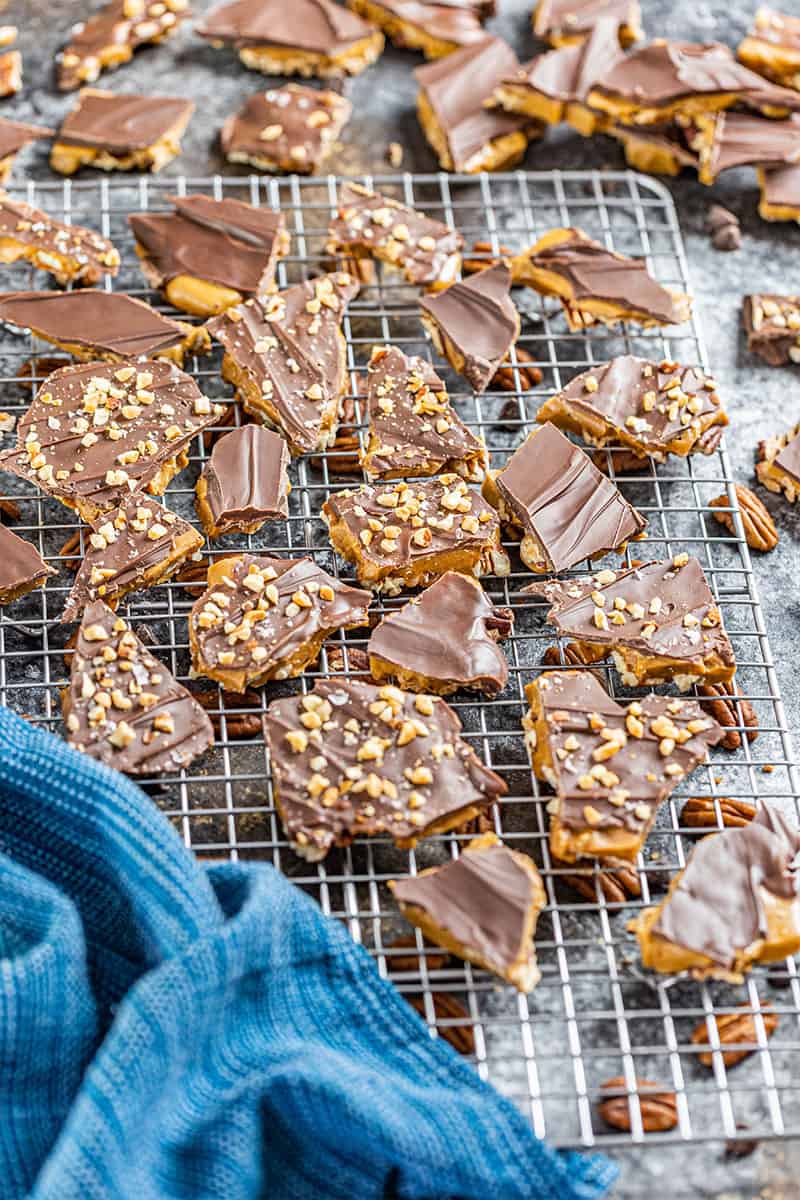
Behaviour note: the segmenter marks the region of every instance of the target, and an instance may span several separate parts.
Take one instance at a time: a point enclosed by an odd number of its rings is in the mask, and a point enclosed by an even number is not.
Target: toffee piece
[[[555,296],[561,301],[570,330],[580,331],[597,323],[613,326],[622,321],[634,321],[643,326],[682,324],[690,316],[690,300],[687,295],[662,286],[650,274],[644,259],[630,257],[611,251],[578,228],[560,228],[549,231],[536,244],[512,258],[511,265],[514,282],[528,286],[546,296]]]
[[[715,450],[728,420],[716,390],[716,381],[700,368],[667,361],[659,363],[626,354],[575,376],[563,390],[545,401],[537,415],[538,423],[551,422],[561,429],[579,434],[586,443],[601,448],[610,444],[628,447],[640,458],[648,456],[662,463],[670,453],[682,457],[698,452],[709,454]]]
[[[347,0],[348,7],[379,28],[390,41],[399,48],[422,51],[426,59],[438,59],[485,38],[480,7],[466,0],[462,3],[445,1],[439,3],[428,0]]]
[[[231,199],[218,200],[199,194],[169,198],[175,207],[172,214],[132,214],[128,219],[136,241],[136,250],[143,273],[151,286],[160,290],[171,305],[193,315],[211,317],[251,296],[264,294],[275,289],[275,273],[278,260],[290,251],[290,239],[283,214]]]
[[[56,573],[41,557],[35,547],[28,541],[15,533],[4,525],[0,524],[0,605],[5,605],[44,585],[49,576]]]
[[[708,748],[722,739],[724,730],[692,700],[652,695],[623,707],[609,696],[593,671],[546,671],[525,688],[530,710],[522,720],[536,778],[548,782],[558,795],[550,824],[550,848],[555,857],[570,863],[583,856],[635,859],[653,825],[658,808],[685,776],[706,760]]]
[[[469,430],[452,407],[444,384],[427,361],[416,356],[408,357],[396,346],[374,348],[369,364],[367,409],[369,420],[368,445],[359,460],[369,480],[435,475],[443,472],[455,473],[472,482],[481,481],[488,466],[488,455],[483,441]]]
[[[341,399],[346,386],[346,344],[341,328],[345,308],[358,291],[358,283],[349,275],[342,272],[325,275],[293,286],[266,299],[254,298],[231,308],[208,323],[208,329],[225,348],[221,375],[236,388],[238,398],[246,411],[276,427],[287,439],[293,455],[327,448],[335,438]]]
[[[403,916],[429,940],[457,956],[494,973],[524,993],[530,993],[540,980],[533,941],[538,915],[546,903],[545,889],[536,866],[528,856],[505,846],[495,834],[490,832],[473,839],[462,851],[458,859],[422,871],[416,876],[389,881],[388,886],[397,901]]]
[[[559,635],[572,640],[586,664],[611,656],[626,687],[674,682],[685,692],[694,684],[726,683],[733,679],[736,667],[734,652],[724,628],[720,611],[699,561],[683,553],[671,560],[653,562],[621,571],[603,570],[590,577],[532,583],[522,593],[543,596],[552,606],[546,617]]]
[[[111,0],[99,12],[73,27],[69,41],[57,59],[57,80],[60,91],[68,91],[96,81],[103,71],[113,69],[131,60],[135,51],[142,46],[157,44],[175,33],[183,22],[191,16],[188,0]]]
[[[782,120],[770,119],[756,114],[733,111],[724,111],[696,117],[691,145],[699,154],[700,163],[699,176],[701,183],[712,185],[722,171],[741,166],[757,166],[766,167],[800,163],[800,115],[794,115]]]
[[[741,62],[759,74],[784,87],[800,90],[800,17],[790,15],[762,5],[757,10],[751,30],[737,48],[737,56]]]
[[[327,249],[329,253],[358,261],[373,258],[401,271],[408,283],[436,290],[454,281],[461,267],[463,239],[460,233],[391,198],[369,190],[357,184],[345,183],[339,188],[339,206],[337,215],[329,227]]]
[[[72,175],[85,165],[107,171],[123,170],[158,171],[180,152],[180,141],[194,110],[194,103],[184,99],[159,96],[123,95],[85,87],[79,94],[77,106],[65,118],[51,150],[50,163],[52,169],[64,175]]]
[[[0,294],[0,319],[24,329],[30,329],[40,338],[56,345],[80,361],[101,360],[116,363],[145,356],[169,359],[182,366],[186,353],[207,353],[211,347],[208,332],[201,326],[195,326],[163,316],[145,303],[126,294],[101,291],[87,288],[79,291],[31,291]]]
[[[8,181],[17,153],[33,141],[51,137],[55,131],[48,127],[28,124],[0,117],[0,184],[4,184]]]
[[[202,395],[194,380],[170,363],[160,360],[146,360],[121,367],[99,362],[64,367],[51,373],[16,426],[17,446],[0,454],[0,467],[40,487],[48,495],[76,510],[87,523],[120,505],[134,491],[146,490],[152,495],[161,495],[174,475],[188,464],[188,448],[194,436],[215,423],[225,409]]]
[[[293,849],[308,861],[321,861],[333,845],[346,846],[357,836],[389,835],[399,847],[413,848],[420,838],[457,828],[475,817],[508,789],[502,779],[482,763],[468,744],[460,736],[462,726],[456,713],[440,698],[406,693],[391,685],[374,686],[361,680],[337,678],[317,681],[310,694],[277,699],[268,706],[265,725],[277,809]]]
[[[759,214],[762,219],[769,221],[785,221],[792,220],[800,222],[800,164],[768,168],[761,167],[757,169],[760,192]]]
[[[169,579],[191,555],[195,554],[203,544],[202,536],[190,525],[176,514],[142,493],[134,493],[123,500],[117,508],[97,518],[92,524],[85,555],[79,567],[61,619],[64,623],[75,620],[87,605],[99,599],[114,609],[122,597],[134,591],[145,590]]]
[[[196,507],[206,535],[212,539],[234,532],[252,534],[268,520],[287,517],[290,486],[288,478],[289,453],[286,441],[277,434],[257,425],[248,424],[225,435],[217,440],[197,484]]]
[[[585,560],[600,557],[612,551],[622,552],[627,542],[645,529],[648,522],[622,495],[616,485],[597,468],[585,452],[573,444],[554,425],[546,424],[532,431],[501,471],[489,475],[484,485],[484,496],[497,510],[503,523],[521,537],[520,554],[527,567],[538,574],[563,571]]]
[[[15,95],[22,89],[22,74],[23,62],[21,53],[15,50],[0,55],[0,99]]]
[[[790,363],[800,363],[800,296],[769,294],[751,294],[744,297],[742,318],[750,352],[756,355],[772,367]]]
[[[324,640],[340,629],[351,629],[368,623],[367,610],[372,597],[369,593],[341,583],[308,558],[294,560],[247,555],[215,560],[208,572],[208,588],[193,606],[189,618],[189,640],[194,672],[217,681],[230,691],[239,693],[273,679],[286,679],[301,675],[317,658]]]
[[[481,41],[416,69],[414,73],[419,86],[417,109],[420,125],[444,170],[465,173],[506,170],[516,165],[524,156],[529,140],[542,135],[543,125],[527,117],[485,107],[496,87],[504,77],[518,73],[520,63],[511,47],[500,38],[488,34]]]
[[[615,24],[619,44],[625,48],[642,38],[640,6],[638,0],[538,0],[532,16],[533,31],[539,37],[557,47],[570,45],[585,40],[601,20],[611,20]]]
[[[328,526],[332,545],[345,560],[355,563],[359,582],[376,591],[395,596],[405,588],[424,587],[450,570],[479,577],[489,573],[504,577],[510,573],[510,563],[500,541],[500,523],[495,510],[457,475],[442,475],[432,479],[347,489],[331,495],[322,507],[322,517]]]
[[[370,671],[377,681],[392,680],[405,690],[446,695],[465,688],[493,695],[504,689],[508,678],[508,663],[497,642],[510,636],[514,623],[512,610],[499,608],[492,603],[477,580],[466,575],[448,571],[400,609],[389,611],[372,632],[368,646]]]
[[[352,112],[352,102],[335,92],[291,83],[279,88],[272,88],[251,96],[238,113],[226,120],[220,134],[223,153],[230,163],[247,163],[265,171],[312,174],[333,149]]]
[[[627,164],[637,170],[652,174],[662,174],[674,177],[680,175],[685,168],[699,169],[699,154],[688,145],[686,129],[675,121],[661,126],[638,126],[616,122],[603,130],[621,143]]]
[[[358,74],[378,59],[384,47],[384,34],[355,13],[329,0],[235,0],[212,9],[194,31],[217,47],[230,45],[237,50],[241,61],[248,68],[272,75],[299,75],[307,77],[332,78]]]
[[[739,984],[754,964],[780,961],[800,951],[800,891],[795,859],[800,847],[800,838],[775,807],[763,802],[750,823],[707,836],[696,845],[685,869],[674,878],[661,905],[644,909],[627,927],[637,935],[643,965],[663,974],[687,973],[696,980],[716,979]]]
[[[185,768],[214,742],[210,718],[196,700],[145,647],[122,617],[115,614],[99,599],[86,607],[72,657],[70,681],[62,696],[62,710],[71,746],[126,774],[156,777]]]
[[[782,492],[790,503],[795,503],[800,495],[800,424],[785,433],[775,435],[759,443],[757,460],[755,470],[759,480],[768,490],[778,493]]]
[[[28,261],[34,268],[50,272],[62,287],[72,283],[92,285],[102,281],[104,276],[116,276],[120,263],[120,255],[112,243],[93,230],[77,225],[60,222],[47,213],[24,202],[12,199],[6,192],[0,190],[0,264]]]
[[[435,295],[423,297],[420,301],[422,323],[430,334],[436,349],[471,386],[476,392],[484,392],[520,334],[520,316],[510,296],[511,272],[507,265],[500,263],[457,282]]]

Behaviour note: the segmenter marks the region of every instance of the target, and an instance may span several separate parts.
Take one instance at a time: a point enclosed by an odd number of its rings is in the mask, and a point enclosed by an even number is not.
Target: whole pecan
[[[639,898],[641,894],[641,882],[637,872],[630,862],[612,857],[608,857],[598,861],[597,867],[576,868],[553,857],[553,866],[557,868],[571,868],[567,873],[559,874],[557,878],[567,884],[589,901],[597,901],[597,885],[608,903],[624,903],[631,898]]]
[[[221,737],[223,726],[223,712],[225,717],[224,729],[227,740],[238,740],[258,736],[262,731],[262,709],[260,693],[249,689],[243,694],[222,691],[223,710],[221,711],[219,691],[215,688],[192,690],[192,695],[203,708],[207,711],[217,737]],[[245,708],[258,711],[246,712],[226,711]]]
[[[446,1040],[462,1055],[473,1055],[475,1050],[474,1030],[472,1024],[447,1025],[443,1027],[438,1026],[438,1021],[450,1021],[469,1022],[469,1013],[460,1002],[448,993],[434,992],[431,995],[436,1018],[438,1035]],[[404,994],[404,998],[421,1016],[426,1017],[424,996]]]
[[[371,675],[368,654],[365,650],[348,644],[346,650],[339,644],[335,644],[326,647],[326,654],[329,671],[337,673],[346,673],[351,677],[356,676],[371,679]]]
[[[712,1018],[715,1023],[719,1040],[721,1046],[731,1045],[738,1048],[723,1051],[722,1056],[725,1067],[731,1067],[742,1061],[757,1049],[757,1034],[754,1016],[749,1003],[739,1007],[744,1010],[716,1016]],[[709,1068],[713,1068],[713,1056],[708,1039],[708,1023],[704,1020],[696,1027],[691,1036],[691,1042],[696,1046],[709,1046],[697,1056],[701,1064]],[[760,1009],[767,1038],[771,1037],[778,1025],[778,1016],[768,1002],[760,1003]]]
[[[543,665],[558,667],[564,664],[570,665],[583,666],[591,665],[601,660],[604,656],[604,651],[597,656],[593,656],[587,648],[582,648],[578,643],[570,642],[563,647],[563,664],[558,645],[549,646],[543,657]]]
[[[694,829],[710,830],[719,829],[717,810],[718,805],[724,828],[743,827],[751,822],[756,812],[755,806],[749,802],[730,798],[704,796],[688,798],[681,813],[681,824]]]
[[[71,358],[51,355],[45,355],[31,358],[22,363],[15,379],[32,390],[37,391],[44,379],[57,369],[68,365],[72,362]]]
[[[21,511],[17,502],[11,498],[2,498],[0,501],[0,512],[12,520],[20,519]]]
[[[533,356],[522,347],[516,346],[515,353],[519,382],[519,390],[524,391],[530,390],[542,382],[543,375],[541,369],[536,365]],[[505,365],[499,366],[492,380],[492,386],[504,391],[517,392],[518,388],[511,359],[507,357],[504,361]]]
[[[427,943],[422,956],[417,949],[416,935],[411,934],[397,937],[387,944],[385,948],[388,952],[386,956],[387,969],[390,973],[399,972],[420,972],[420,958],[423,956],[427,971],[440,970],[446,965],[450,957],[448,953],[434,948],[429,949]]]
[[[503,257],[513,257],[513,250],[504,245],[499,245],[499,257],[494,254],[491,241],[485,240],[474,241],[470,256],[465,257],[462,264],[462,270],[464,274],[476,273],[500,262]]]
[[[723,748],[733,750],[741,747],[741,734],[737,727],[740,723],[745,727],[744,731],[748,741],[753,742],[758,736],[758,718],[749,701],[744,698],[738,685],[734,681],[730,683],[713,683],[698,685],[697,692],[702,708],[720,724],[725,728],[726,732],[720,743]],[[741,717],[741,723],[737,713],[737,706]]]
[[[675,1092],[660,1090],[661,1085],[649,1080],[636,1078],[636,1087],[644,1132],[658,1132],[673,1129],[678,1122]],[[623,1094],[607,1096],[598,1106],[598,1111],[603,1120],[613,1128],[629,1132],[632,1126],[627,1088],[624,1077],[620,1076],[607,1080],[601,1087],[601,1094],[619,1092]]]
[[[58,556],[68,560],[64,565],[66,569],[72,572],[77,572],[80,562],[80,544],[81,536],[79,528],[69,536],[58,550]]]
[[[768,511],[759,497],[748,488],[737,484],[735,490],[740,510],[745,537],[748,546],[761,552],[768,552],[776,547],[779,539],[776,527]],[[730,532],[735,533],[733,515],[727,494],[722,494],[709,502],[713,517]]]

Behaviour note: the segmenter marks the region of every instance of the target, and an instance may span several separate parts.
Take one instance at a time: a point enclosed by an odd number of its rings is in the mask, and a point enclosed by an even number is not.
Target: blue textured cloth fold
[[[341,926],[269,865],[203,867],[185,849],[166,819],[135,785],[0,707],[0,1198],[49,1200],[305,1200],[454,1200],[592,1200],[608,1191],[616,1171],[604,1157],[558,1154],[534,1138],[527,1121],[444,1042],[431,1040],[424,1025]]]

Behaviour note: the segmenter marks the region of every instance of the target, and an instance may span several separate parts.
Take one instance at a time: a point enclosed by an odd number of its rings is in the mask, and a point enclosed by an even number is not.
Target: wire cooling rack
[[[767,795],[797,819],[798,781],[725,448],[713,456],[645,466],[618,481],[624,493],[650,519],[649,538],[633,551],[647,560],[690,550],[703,562],[737,652],[739,683],[758,713],[761,735],[734,753],[719,749],[667,802],[635,868],[642,897],[614,893],[600,872],[588,872],[588,896],[575,891],[548,853],[546,801],[530,770],[519,723],[525,709],[523,690],[556,640],[544,620],[545,606],[520,592],[530,578],[511,545],[512,575],[484,581],[495,602],[515,609],[516,633],[506,645],[511,675],[505,692],[488,703],[462,693],[452,701],[478,754],[506,779],[510,793],[490,814],[495,829],[508,843],[533,855],[543,874],[548,900],[535,939],[543,979],[531,997],[520,996],[470,965],[437,956],[398,916],[386,880],[456,856],[468,833],[426,839],[414,852],[400,852],[386,839],[361,840],[312,866],[290,851],[273,805],[267,754],[251,709],[204,680],[190,683],[210,689],[218,734],[214,749],[177,777],[152,781],[149,789],[198,856],[267,861],[288,874],[375,955],[378,966],[422,1012],[433,1034],[457,1039],[481,1075],[518,1103],[538,1133],[565,1147],[800,1135],[800,982],[795,961],[753,971],[744,986],[659,981],[642,971],[627,922],[641,905],[656,901],[690,854],[697,833],[680,825],[682,803],[689,794],[754,800]],[[458,227],[467,239],[520,249],[553,226],[577,225],[615,250],[645,256],[659,280],[690,291],[680,231],[669,193],[657,182],[629,172],[521,172],[476,178],[439,175],[366,177],[361,180]],[[131,211],[170,209],[168,196],[196,190],[282,208],[292,235],[292,253],[278,268],[282,286],[326,268],[325,229],[336,205],[337,179],[215,178],[26,184],[11,191],[63,219],[98,227],[122,251],[123,269],[108,285],[163,305],[142,283],[126,218]],[[522,333],[518,344],[542,367],[542,383],[526,390],[516,365],[512,389],[473,396],[445,364],[436,363],[464,420],[484,437],[497,468],[530,429],[542,400],[588,366],[626,351],[708,365],[696,323],[673,330],[569,333],[557,303],[521,291]],[[39,723],[60,732],[59,690],[66,677],[64,647],[74,628],[58,621],[85,536],[69,555],[58,551],[79,525],[68,510],[4,474],[0,487],[13,489],[20,513],[10,523],[60,570],[44,589],[0,611],[0,700]],[[249,549],[280,555],[311,554],[327,569],[351,578],[351,569],[335,559],[318,513],[329,492],[357,481],[331,452],[293,462],[289,518],[246,538],[229,536],[206,548],[211,557]],[[350,307],[344,323],[356,420],[363,438],[362,382],[372,345],[393,343],[431,358],[417,315],[416,292],[378,272]],[[187,613],[195,598],[177,581],[131,597],[122,610],[180,680],[188,680]],[[55,350],[20,331],[0,327],[0,411],[5,422],[18,418],[52,364],[34,360]],[[743,1063],[726,1070],[712,1017],[768,1000],[780,1018],[769,1041],[761,1017],[756,1017],[754,1051]],[[267,685],[255,699],[262,708],[277,695],[312,686],[317,677],[357,668],[368,634],[359,630],[330,639],[317,667],[299,680]],[[636,1076],[676,1091],[679,1127],[669,1133],[643,1133]],[[596,1111],[600,1083],[621,1074],[631,1094],[631,1134],[610,1131]],[[195,443],[189,467],[170,485],[164,502],[193,519],[194,484],[213,441],[224,429]],[[209,396],[231,398],[216,353],[186,364]],[[730,537],[711,517],[707,502],[724,491],[729,495],[736,533]],[[3,269],[7,288],[48,286],[47,276],[16,266]],[[690,1034],[706,1020],[713,1068],[702,1066]],[[399,601],[375,601],[376,617]],[[608,682],[620,696],[619,680],[609,669]]]

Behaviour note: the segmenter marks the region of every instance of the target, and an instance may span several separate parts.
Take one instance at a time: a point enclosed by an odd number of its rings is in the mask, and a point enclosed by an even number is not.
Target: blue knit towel
[[[536,1139],[526,1121],[443,1042],[431,1040],[423,1023],[340,926],[269,865],[201,867],[150,800],[135,785],[0,707],[0,1174],[1,1200],[255,1200],[435,1200],[439,1198],[587,1200],[604,1195],[616,1173],[604,1157],[555,1153]]]

